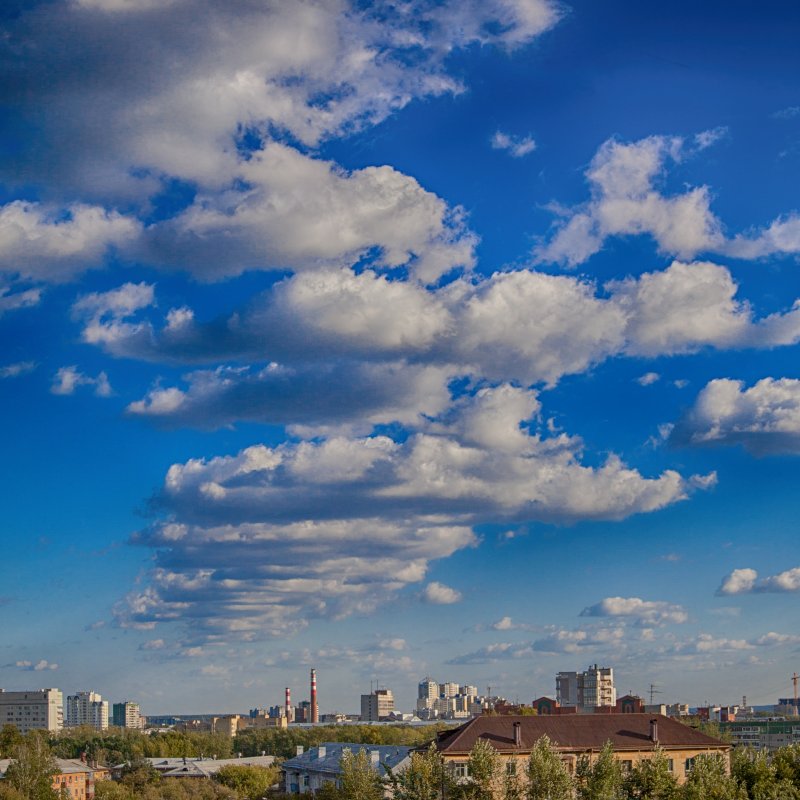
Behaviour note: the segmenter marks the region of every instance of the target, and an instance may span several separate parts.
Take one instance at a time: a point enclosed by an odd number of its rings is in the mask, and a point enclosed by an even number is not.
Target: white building
[[[6,691],[0,688],[0,727],[6,724],[14,724],[22,734],[32,730],[41,729],[55,732],[61,730],[63,726],[63,703],[61,690],[51,688],[28,691]]]
[[[87,725],[99,730],[106,730],[109,725],[109,708],[108,701],[103,700],[101,695],[92,691],[80,692],[67,697],[65,726],[70,727],[75,727],[83,725]]]
[[[596,663],[583,672],[559,672],[556,677],[557,700],[561,705],[587,709],[602,706],[615,706],[617,698],[613,675],[613,668],[607,667],[600,668]]]

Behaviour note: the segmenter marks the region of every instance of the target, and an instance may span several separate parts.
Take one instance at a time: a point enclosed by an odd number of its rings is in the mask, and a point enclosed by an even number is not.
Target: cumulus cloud
[[[24,120],[38,121],[10,176],[47,177],[49,183],[88,195],[121,196],[155,192],[163,174],[212,186],[227,183],[239,160],[238,143],[245,133],[257,138],[285,135],[312,147],[328,136],[340,136],[378,122],[416,98],[460,91],[461,85],[446,73],[445,59],[452,50],[478,43],[510,48],[529,42],[559,21],[557,5],[546,0],[501,0],[436,3],[425,0],[404,6],[402,14],[389,3],[360,5],[334,0],[220,4],[205,0],[156,3],[145,0],[85,0],[42,7],[13,19],[1,53],[7,78],[0,86],[5,106]]]
[[[424,589],[421,596],[423,600],[427,603],[438,605],[446,605],[458,603],[462,598],[462,594],[458,591],[444,584],[437,582],[430,582]]]
[[[94,378],[79,371],[75,365],[61,367],[54,377],[50,389],[52,394],[65,396],[72,395],[81,386],[93,386],[95,395],[99,397],[110,397],[113,392],[106,373],[102,371]]]
[[[16,292],[12,292],[11,287],[0,284],[0,317],[2,317],[5,313],[19,309],[32,307],[38,305],[41,299],[42,290],[38,288],[34,288]]]
[[[615,519],[664,507],[687,497],[692,486],[677,473],[667,471],[657,478],[646,478],[613,456],[600,466],[586,467],[580,463],[580,442],[561,435],[548,438],[520,429],[520,417],[539,407],[534,393],[506,386],[483,390],[431,423],[431,428],[398,441],[383,435],[328,438],[246,448],[235,455],[172,465],[156,501],[166,519],[137,535],[136,542],[154,550],[156,564],[144,588],[136,591],[116,610],[120,623],[144,626],[182,618],[203,633],[225,631],[248,636],[286,633],[316,616],[336,617],[371,609],[425,578],[429,563],[477,543],[471,525],[496,519],[564,521],[584,519]],[[423,592],[428,601],[454,600],[455,591],[432,582]],[[464,421],[474,418],[475,408],[488,408],[486,425],[476,430]]]
[[[243,188],[198,195],[193,204],[172,219],[147,229],[142,244],[141,257],[148,262],[192,270],[192,275],[211,280],[236,275],[248,269],[311,269],[352,264],[371,250],[378,249],[376,264],[390,268],[406,264],[424,282],[433,282],[454,267],[472,267],[475,237],[465,229],[462,211],[450,208],[438,196],[424,190],[415,180],[388,166],[368,167],[347,174],[332,163],[309,157],[290,147],[273,141],[237,166],[236,183]]]
[[[649,386],[659,381],[661,377],[659,373],[653,372],[647,372],[636,379],[637,383],[642,386]]]
[[[23,361],[14,363],[0,367],[0,379],[5,379],[14,378],[32,371],[36,368],[37,364],[33,361]]]
[[[741,445],[755,455],[766,455],[778,453],[800,454],[800,380],[787,378],[765,378],[746,389],[744,382],[730,379],[716,379],[709,382],[698,395],[694,404],[674,428],[670,438],[674,443],[682,445]]]
[[[757,571],[751,568],[736,569],[723,578],[721,585],[717,591],[717,595],[730,595],[750,593],[791,593],[800,592],[800,567],[789,569],[777,574],[759,579]]]
[[[582,263],[600,250],[610,236],[650,235],[662,253],[689,260],[701,252],[716,253],[749,259],[778,254],[795,254],[800,252],[800,217],[794,212],[777,219],[763,230],[726,238],[722,224],[711,210],[711,192],[707,186],[694,187],[682,192],[669,194],[662,187],[670,166],[713,145],[726,134],[726,129],[720,128],[698,133],[691,142],[681,137],[653,136],[633,142],[626,142],[610,139],[599,148],[585,174],[590,187],[590,200],[572,209],[553,208],[561,216],[552,235],[534,249],[534,259],[540,263],[558,263],[571,268]]]
[[[127,244],[137,237],[141,227],[139,223],[114,211],[109,211],[101,207],[82,204],[74,204],[64,209],[44,206],[38,203],[15,201],[0,207],[0,271],[20,279],[53,282],[68,281],[88,268],[102,266],[110,250]],[[30,290],[15,296],[22,305],[35,305],[39,300],[39,290]]]
[[[580,616],[587,617],[603,617],[626,618],[650,625],[657,624],[679,624],[688,621],[688,614],[682,606],[662,601],[647,601],[637,597],[617,597],[606,597],[598,603],[583,609]]]
[[[511,156],[515,158],[520,158],[532,152],[536,149],[536,143],[531,136],[514,136],[497,130],[491,138],[491,145],[493,149],[504,150],[508,151]]]

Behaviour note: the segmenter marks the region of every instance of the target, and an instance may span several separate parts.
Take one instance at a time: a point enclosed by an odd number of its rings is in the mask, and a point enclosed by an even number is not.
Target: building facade
[[[617,699],[616,690],[614,683],[613,668],[607,667],[599,667],[596,663],[583,672],[559,672],[556,676],[556,693],[559,704],[564,707],[574,707],[584,709],[592,709],[598,707],[612,707],[616,705]]]
[[[734,745],[740,745],[770,752],[789,745],[800,745],[800,721],[765,719],[747,719],[730,722],[720,722],[720,731],[729,735]]]
[[[6,724],[14,724],[21,733],[26,733],[31,730],[46,730],[54,732],[61,730],[64,723],[64,714],[62,694],[58,689],[51,688],[27,691],[6,691],[0,688],[0,727]]]
[[[345,750],[355,753],[364,750],[368,755],[373,768],[385,782],[387,778],[387,766],[394,772],[402,771],[410,762],[410,748],[399,746],[381,746],[352,743],[328,743],[320,745],[283,762],[281,768],[283,776],[284,790],[287,794],[315,794],[325,783],[335,783],[338,787],[341,774],[341,761]],[[387,783],[386,792],[389,797],[389,787]]]
[[[139,704],[131,701],[122,701],[124,702],[112,704],[112,723],[114,726],[134,729],[142,729],[145,725],[145,718],[141,715]]]
[[[394,699],[391,689],[378,689],[370,694],[361,695],[361,720],[370,722],[377,721],[388,718],[394,711]]]
[[[615,757],[627,771],[641,761],[652,757],[656,748],[660,748],[668,760],[671,772],[680,783],[684,782],[696,756],[718,753],[729,759],[731,745],[666,717],[635,713],[619,714],[574,714],[526,716],[479,716],[455,729],[444,731],[437,735],[436,746],[457,777],[468,777],[469,753],[479,740],[488,741],[506,764],[506,772],[523,775],[532,749],[540,738],[546,734],[569,772],[575,774],[580,759],[596,760],[607,741],[612,743]]]
[[[65,706],[65,726],[74,727],[86,725],[102,731],[109,727],[109,708],[108,701],[103,700],[100,694],[91,691],[87,691],[68,696]]]

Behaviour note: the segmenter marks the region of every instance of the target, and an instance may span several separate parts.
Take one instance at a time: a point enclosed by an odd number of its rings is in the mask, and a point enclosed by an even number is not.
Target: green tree
[[[632,800],[676,800],[679,792],[677,781],[669,767],[669,760],[661,748],[657,747],[651,757],[640,761],[624,778],[623,785],[624,794]]]
[[[278,781],[280,770],[277,766],[266,767],[254,765],[225,765],[214,776],[215,781],[234,790],[242,800],[260,800],[266,794],[270,787]]]
[[[688,776],[682,788],[681,800],[747,800],[747,792],[745,787],[740,787],[735,779],[728,774],[727,758],[719,754],[695,756]]]
[[[370,756],[364,749],[360,749],[356,754],[349,750],[345,750],[341,759],[341,770],[340,785],[343,797],[349,800],[383,800],[383,786],[377,771],[373,766]]]
[[[43,736],[36,733],[30,733],[14,752],[14,759],[9,765],[6,772],[6,779],[10,787],[16,790],[27,800],[57,800],[59,793],[52,788],[53,777],[58,773],[57,765]]]
[[[161,776],[155,768],[144,757],[130,762],[123,768],[120,779],[122,784],[131,789],[137,798],[147,786],[158,783],[162,780]]]
[[[432,743],[427,750],[420,752],[413,752],[410,757],[410,764],[403,770],[396,773],[387,767],[387,772],[393,791],[393,800],[438,800],[455,796],[455,783],[452,773],[448,768],[436,746]]]
[[[620,764],[614,756],[613,745],[608,741],[600,752],[596,760],[592,762],[587,757],[579,762],[577,773],[577,800],[623,800],[624,796],[623,787],[623,772]]]
[[[546,735],[539,738],[534,745],[529,758],[527,768],[527,778],[525,793],[527,800],[569,800],[573,797],[574,782],[562,760],[554,748],[550,739]]]
[[[790,745],[778,749],[773,755],[772,762],[777,780],[792,783],[796,788],[800,788],[800,745]]]
[[[11,724],[5,724],[0,732],[0,758],[8,758],[12,757],[15,751],[24,740],[23,736],[15,725]]]
[[[470,800],[493,800],[495,792],[501,780],[501,770],[500,757],[495,748],[486,739],[478,739],[470,752],[468,762],[468,778],[466,783],[461,784],[461,789],[464,796]]]
[[[125,785],[115,781],[108,780],[98,781],[95,787],[95,800],[136,800],[136,799],[131,789]]]

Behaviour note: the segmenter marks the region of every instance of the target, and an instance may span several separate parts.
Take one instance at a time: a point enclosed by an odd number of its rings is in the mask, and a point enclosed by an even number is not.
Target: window
[[[452,764],[451,769],[453,776],[457,778],[464,778],[468,777],[468,766],[467,762],[456,762]]]
[[[685,760],[685,771],[687,775],[690,773],[692,768],[694,764],[695,759],[693,758],[689,758]]]
[[[509,760],[506,765],[506,774],[510,776],[515,776],[517,773],[517,764],[515,760]]]
[[[675,772],[674,771],[674,760],[672,759],[668,759],[668,771],[671,773]]]
[[[629,772],[632,770],[633,764],[632,760],[621,760],[621,767],[624,772]]]

